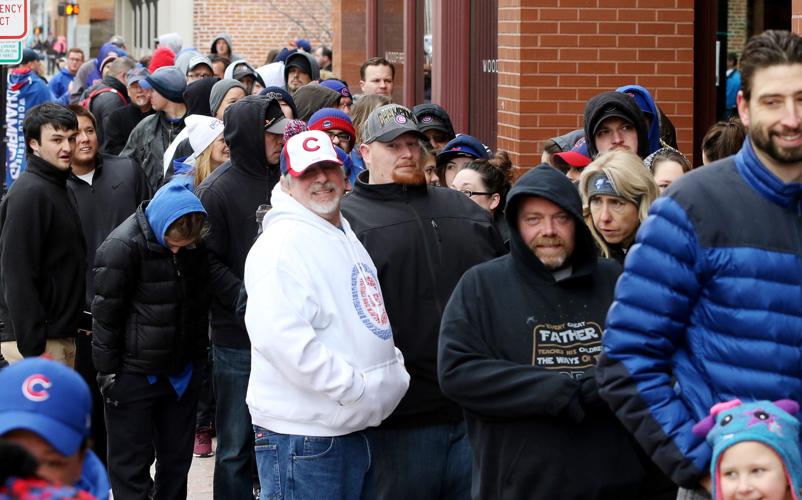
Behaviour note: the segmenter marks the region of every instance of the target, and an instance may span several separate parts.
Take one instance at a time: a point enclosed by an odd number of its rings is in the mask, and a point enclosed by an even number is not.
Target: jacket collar
[[[26,170],[36,175],[41,177],[50,182],[59,186],[66,187],[66,182],[71,174],[70,170],[63,171],[38,156],[31,154],[27,156]]]
[[[365,170],[358,175],[357,180],[354,186],[353,193],[367,198],[385,201],[388,200],[405,200],[412,196],[425,196],[429,190],[427,184],[415,185],[406,185],[394,183],[380,184],[369,184],[369,171]]]
[[[765,167],[756,155],[751,141],[748,137],[741,149],[735,156],[736,167],[746,183],[762,196],[772,202],[785,208],[794,209],[802,213],[802,183],[784,183]]]
[[[95,158],[95,163],[93,179],[97,179],[102,175],[103,165],[103,161],[100,153],[97,151]],[[71,168],[68,179],[72,181],[79,182],[85,182],[78,177]]]
[[[113,89],[119,93],[125,98],[126,102],[130,103],[130,99],[128,95],[126,85],[121,82],[116,78],[108,75],[102,79],[102,84]]]

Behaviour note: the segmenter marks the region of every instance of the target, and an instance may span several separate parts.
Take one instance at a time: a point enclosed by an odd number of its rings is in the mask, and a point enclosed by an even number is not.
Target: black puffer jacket
[[[142,203],[135,213],[114,230],[97,251],[95,262],[95,295],[92,306],[93,320],[93,361],[99,373],[117,373],[122,372],[149,375],[168,375],[180,371],[188,362],[205,358],[208,339],[208,266],[205,247],[183,248],[174,254],[158,242],[145,216],[147,201]]]

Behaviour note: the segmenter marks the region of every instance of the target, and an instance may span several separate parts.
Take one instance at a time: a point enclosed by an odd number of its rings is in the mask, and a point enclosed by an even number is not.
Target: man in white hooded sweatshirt
[[[282,180],[271,193],[273,207],[263,222],[264,230],[246,258],[244,281],[249,296],[245,320],[251,343],[252,366],[246,399],[252,418],[262,498],[331,499],[357,499],[361,497],[364,479],[371,463],[368,442],[362,430],[377,425],[394,410],[408,388],[409,380],[400,351],[395,347],[374,263],[339,211],[346,184],[342,166],[326,133],[308,130],[288,139],[281,156]]]

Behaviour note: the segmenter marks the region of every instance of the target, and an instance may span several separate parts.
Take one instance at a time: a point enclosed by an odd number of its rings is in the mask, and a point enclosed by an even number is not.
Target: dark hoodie
[[[340,93],[321,85],[312,83],[299,88],[295,93],[293,97],[297,110],[296,118],[308,122],[310,117],[317,111],[324,108],[338,108],[341,96]]]
[[[212,87],[221,79],[215,77],[206,77],[188,84],[183,94],[184,99],[187,109],[186,116],[194,114],[213,117],[210,107],[210,95]],[[165,172],[165,182],[175,174],[174,169],[174,162],[180,158],[185,158],[194,153],[188,137],[181,140],[174,150],[167,169]]]
[[[642,159],[648,156],[649,146],[648,130],[645,117],[632,96],[618,92],[604,92],[593,97],[586,104],[584,112],[584,127],[589,153],[593,159],[599,154],[595,144],[593,131],[601,121],[607,117],[606,113],[611,107],[623,115],[635,126],[638,136],[638,149],[637,153]]]
[[[438,349],[438,377],[443,394],[463,407],[474,456],[473,491],[476,498],[588,500],[649,498],[643,489],[646,482],[645,459],[609,409],[599,398],[594,376],[607,310],[612,302],[614,285],[622,269],[613,261],[597,258],[592,236],[583,221],[580,197],[572,183],[556,169],[544,164],[523,175],[510,192],[505,212],[511,229],[511,253],[468,270],[455,288],[443,315]],[[516,224],[521,201],[532,196],[542,197],[562,207],[573,217],[576,229],[575,248],[569,262],[570,274],[557,281],[522,239]]]
[[[287,83],[290,67],[295,66],[303,69],[310,77],[312,81],[320,80],[320,71],[319,66],[315,58],[309,53],[299,51],[291,54],[285,59],[284,78],[285,88],[287,87]]]
[[[637,85],[626,85],[616,89],[616,92],[627,94],[634,98],[645,116],[648,111],[652,118],[648,128],[649,154],[650,154],[660,149],[660,129],[661,115],[649,91],[644,87]]]
[[[224,114],[224,138],[230,149],[230,160],[214,170],[196,190],[207,212],[210,230],[206,240],[211,268],[211,286],[215,294],[211,308],[212,342],[225,347],[247,349],[250,345],[244,323],[235,313],[238,294],[242,284],[246,256],[257,234],[255,212],[259,205],[270,202],[270,193],[279,179],[278,165],[268,165],[265,151],[264,126],[267,108],[271,101],[263,96],[248,96],[229,107]]]

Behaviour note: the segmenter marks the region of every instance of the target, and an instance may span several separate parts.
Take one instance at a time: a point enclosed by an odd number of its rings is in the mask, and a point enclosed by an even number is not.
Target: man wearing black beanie
[[[184,118],[187,111],[183,95],[186,88],[186,79],[179,69],[173,66],[159,68],[141,82],[142,88],[152,89],[151,98],[152,106],[156,113],[143,119],[133,130],[125,147],[119,155],[134,158],[145,171],[151,189],[154,193],[161,186],[164,174],[163,159],[165,151],[184,127]]]
[[[313,81],[319,80],[320,74],[318,63],[312,55],[304,52],[296,52],[287,58],[285,64],[284,75],[285,85],[290,94],[294,94],[299,88]]]
[[[636,154],[642,159],[649,155],[648,129],[645,117],[634,99],[626,94],[615,92],[604,92],[593,97],[587,102],[584,112],[585,134],[590,155],[593,158],[612,149],[626,149]]]

